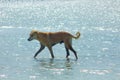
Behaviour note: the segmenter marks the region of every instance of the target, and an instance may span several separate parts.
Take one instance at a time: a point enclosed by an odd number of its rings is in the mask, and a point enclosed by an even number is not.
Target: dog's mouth
[[[29,38],[28,37],[28,41],[31,41],[33,39]]]

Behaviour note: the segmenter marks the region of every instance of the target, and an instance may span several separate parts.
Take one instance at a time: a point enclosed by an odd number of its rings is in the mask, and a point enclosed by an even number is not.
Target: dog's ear
[[[39,32],[36,30],[32,30],[32,33],[37,34]]]

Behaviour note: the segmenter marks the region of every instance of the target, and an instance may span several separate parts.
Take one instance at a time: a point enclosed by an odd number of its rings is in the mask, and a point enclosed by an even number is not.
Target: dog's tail
[[[77,31],[76,36],[72,36],[73,38],[78,39],[80,36],[81,35],[79,31],[78,33]]]

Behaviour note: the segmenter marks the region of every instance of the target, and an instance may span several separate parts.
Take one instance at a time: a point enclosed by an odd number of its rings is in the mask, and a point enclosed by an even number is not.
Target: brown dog
[[[51,54],[51,57],[54,58],[53,49],[52,51],[52,46],[53,46],[58,43],[64,43],[65,44],[65,48],[67,53],[66,57],[67,59],[70,54],[69,53],[69,49],[73,52],[77,60],[78,58],[76,52],[73,48],[72,45],[72,38],[78,39],[80,35],[79,31],[78,33],[77,31],[76,36],[74,36],[67,32],[40,32],[36,30],[32,30],[30,34],[30,38],[29,36],[28,41],[30,41],[34,39],[39,41],[41,46],[39,50],[38,50],[34,56],[34,59],[38,54],[39,53],[46,47],[44,46],[47,46]]]

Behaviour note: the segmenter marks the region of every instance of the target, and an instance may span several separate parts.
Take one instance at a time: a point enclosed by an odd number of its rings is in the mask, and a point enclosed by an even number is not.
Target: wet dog
[[[54,58],[53,49],[52,51],[52,46],[56,45],[58,43],[64,43],[65,44],[65,48],[67,53],[66,58],[69,58],[67,57],[71,54],[69,54],[69,50],[71,50],[74,54],[77,60],[78,58],[76,51],[73,49],[72,44],[72,38],[78,39],[80,37],[80,33],[78,32],[77,31],[76,36],[74,36],[71,34],[70,33],[61,31],[62,32],[41,32],[36,30],[32,30],[30,34],[30,38],[29,36],[28,41],[30,41],[34,40],[34,39],[39,41],[41,46],[39,50],[35,53],[34,58],[36,58],[36,57],[46,46],[49,50],[52,58]]]

